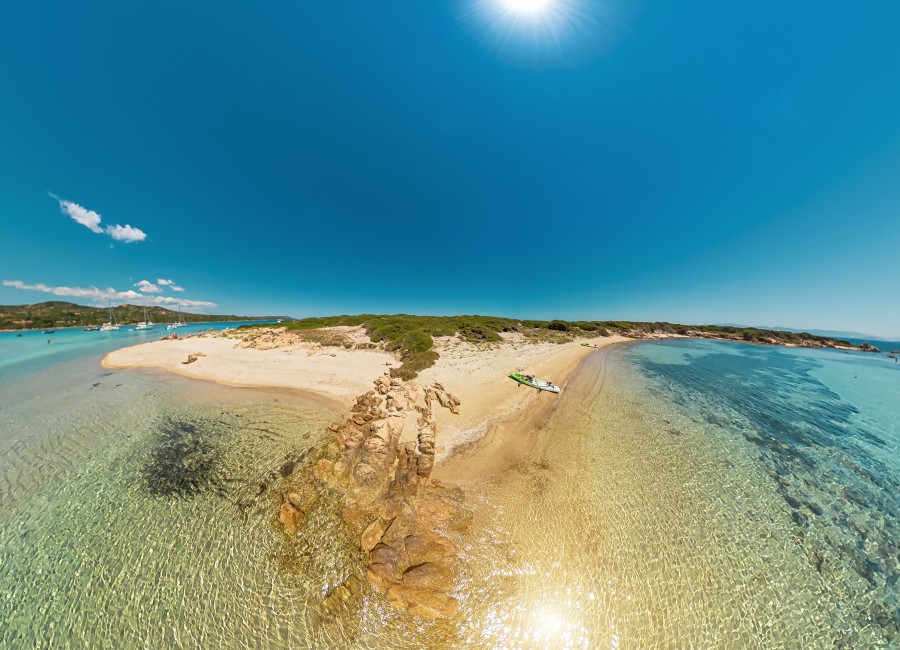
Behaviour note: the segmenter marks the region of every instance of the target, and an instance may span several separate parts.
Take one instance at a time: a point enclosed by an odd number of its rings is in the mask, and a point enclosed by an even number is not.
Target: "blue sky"
[[[513,316],[727,322],[854,330],[900,338],[896,280],[900,275],[900,3],[876,0],[861,8],[842,3],[600,2],[557,0],[536,14],[517,13],[500,0],[345,2],[324,3],[60,3],[11,3],[0,28],[0,305],[59,299],[105,304],[108,291],[136,303],[145,279],[148,300],[224,313],[305,315],[360,312],[477,313]]]

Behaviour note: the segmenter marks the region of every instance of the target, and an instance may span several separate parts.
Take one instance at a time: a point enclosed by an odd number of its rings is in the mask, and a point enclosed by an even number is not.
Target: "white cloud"
[[[168,286],[172,290],[178,292],[182,292],[186,290],[182,287],[177,285],[176,286],[173,280],[169,279],[158,279],[157,284],[161,286]]]
[[[65,297],[72,297],[89,298],[103,304],[111,300],[120,300],[125,301],[139,299],[149,304],[195,308],[216,307],[217,303],[206,301],[201,301],[178,298],[167,296],[148,296],[133,290],[123,291],[118,291],[112,288],[101,289],[96,287],[81,287],[49,286],[41,283],[30,285],[18,280],[4,280],[2,285],[22,290],[37,291]]]
[[[73,202],[61,198],[51,193],[51,197],[58,201],[61,211],[75,221],[97,234],[107,234],[117,241],[130,242],[144,241],[147,236],[141,229],[127,225],[116,225],[101,227],[102,218],[100,214]]]
[[[85,208],[75,203],[55,197],[58,201],[62,212],[70,217],[78,223],[86,227],[95,233],[101,234],[105,231],[100,227],[101,217],[97,212]]]
[[[146,280],[142,280],[134,285],[134,286],[138,287],[141,292],[148,293],[160,293],[163,291],[161,288]]]
[[[123,241],[127,243],[140,241],[144,241],[148,235],[139,229],[126,224],[125,226],[117,225],[107,227],[105,231],[108,234],[114,239],[119,241]]]

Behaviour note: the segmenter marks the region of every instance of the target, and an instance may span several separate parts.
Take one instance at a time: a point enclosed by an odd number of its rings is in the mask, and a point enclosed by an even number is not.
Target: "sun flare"
[[[510,11],[520,13],[537,14],[547,9],[552,4],[552,0],[501,0],[503,5]]]

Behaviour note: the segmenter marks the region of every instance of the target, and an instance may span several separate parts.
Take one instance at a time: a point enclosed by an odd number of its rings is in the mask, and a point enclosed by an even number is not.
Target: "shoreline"
[[[525,369],[564,388],[570,376],[588,355],[608,346],[635,340],[624,336],[601,337],[565,343],[531,343],[511,334],[498,344],[476,345],[447,336],[435,342],[440,357],[434,366],[420,372],[414,383],[422,385],[438,382],[461,401],[458,415],[443,410],[436,414],[437,436],[436,466],[456,465],[455,460],[475,448],[483,453],[477,465],[500,464],[526,432],[533,434],[559,401],[556,395],[520,386],[508,378],[508,372]],[[100,362],[106,370],[155,370],[230,387],[283,390],[313,399],[340,413],[347,414],[357,396],[369,390],[373,382],[400,364],[394,355],[379,349],[347,349],[300,342],[266,349],[242,348],[240,338],[201,334],[180,339],[146,342],[107,353]],[[463,472],[461,478],[475,478],[471,465]],[[595,344],[598,348],[581,346],[584,342]],[[441,471],[443,480],[452,479]]]

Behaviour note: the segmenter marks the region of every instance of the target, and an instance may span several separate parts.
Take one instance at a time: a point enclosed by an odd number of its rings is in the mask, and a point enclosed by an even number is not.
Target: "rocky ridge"
[[[457,611],[457,600],[452,596],[457,547],[453,537],[468,525],[469,516],[463,505],[463,492],[457,487],[444,486],[430,480],[436,449],[435,409],[442,407],[459,414],[460,402],[437,382],[422,388],[385,374],[373,383],[375,388],[358,397],[346,421],[332,423],[329,428],[334,440],[321,449],[309,471],[320,490],[335,490],[343,500],[343,518],[347,531],[366,559],[366,580],[394,606],[426,619],[450,617]],[[289,492],[283,499],[277,519],[286,533],[295,536],[311,499]],[[326,611],[353,597],[362,586],[359,579],[352,576],[327,597],[324,604]]]

